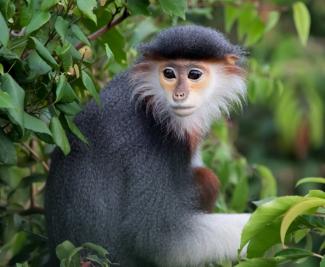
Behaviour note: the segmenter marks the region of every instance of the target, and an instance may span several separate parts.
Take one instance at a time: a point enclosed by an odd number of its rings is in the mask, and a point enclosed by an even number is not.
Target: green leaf
[[[325,257],[321,260],[320,265],[320,267],[325,267]]]
[[[15,147],[14,145],[9,138],[6,137],[2,131],[1,129],[0,132],[0,165],[2,164],[11,165],[15,165],[17,161],[17,157]]]
[[[36,77],[37,76],[45,74],[51,71],[52,69],[46,62],[46,61],[42,59],[37,52],[33,50],[29,55],[27,59],[27,62],[29,67],[31,71],[30,73],[31,79]]]
[[[279,233],[281,221],[280,218],[270,224],[266,225],[265,226],[259,233],[259,234],[254,236],[250,241],[248,244],[247,251],[247,257],[250,258],[262,257],[267,250],[274,245],[279,243],[281,242]]]
[[[59,0],[44,0],[43,2],[42,0],[41,9],[42,11],[46,11],[51,8],[55,5],[59,3]]]
[[[280,13],[277,11],[271,11],[270,13],[269,11],[267,22],[266,20],[265,32],[267,32],[271,30],[271,29],[275,27],[278,22],[280,17]]]
[[[238,17],[239,15],[240,9],[237,9],[239,8],[232,5],[226,5],[225,9],[225,28],[226,32],[230,32],[231,29],[234,23]]]
[[[82,80],[82,81],[84,85],[90,94],[94,97],[97,104],[99,105],[100,103],[99,96],[94,84],[92,80],[88,74],[84,71],[82,71],[82,76],[81,74]]]
[[[109,61],[114,57],[114,55],[112,51],[107,43],[105,43],[105,49],[107,57]]]
[[[61,260],[69,257],[69,255],[75,248],[75,246],[69,241],[64,241],[63,243],[59,244],[56,248],[56,253],[57,257]]]
[[[276,196],[277,191],[277,187],[276,180],[271,171],[266,167],[261,165],[257,165],[256,167],[256,171],[257,171],[259,176],[261,180],[261,185],[260,198],[266,198]]]
[[[325,199],[317,198],[313,197],[309,197],[291,207],[285,215],[282,221],[280,231],[281,241],[283,245],[284,243],[286,234],[289,227],[294,220],[299,216],[305,213],[309,210],[313,208],[325,206]]]
[[[0,108],[14,108],[14,105],[10,96],[8,93],[1,90],[0,91]]]
[[[310,190],[306,196],[309,197],[316,197],[325,199],[325,192],[321,190]]]
[[[109,254],[107,250],[100,246],[93,243],[87,242],[82,245],[82,247],[93,250],[94,251],[99,255],[103,257],[107,256]]]
[[[48,22],[51,16],[49,12],[37,12],[35,16],[34,15],[32,19],[30,22],[26,27],[26,33],[29,34],[37,30],[41,27],[46,23]]]
[[[52,56],[51,54],[43,44],[35,38],[34,37],[30,37],[33,41],[35,45],[35,47],[38,53],[44,60],[53,65],[58,66],[57,62],[55,60]]]
[[[148,9],[149,3],[150,5],[149,0],[128,0],[127,3],[128,10],[130,10],[131,14],[134,15],[147,15],[149,14]]]
[[[81,41],[89,46],[90,46],[90,43],[87,37],[83,32],[78,25],[74,24],[75,25],[72,25],[71,29],[76,38],[77,38]]]
[[[52,135],[46,123],[39,119],[33,116],[32,116],[25,112],[24,115],[24,124],[25,128],[33,131],[34,132],[47,134],[51,136],[53,136]]]
[[[125,46],[126,41],[123,35],[115,27],[102,36],[104,37],[100,38],[102,39],[104,44],[107,43],[112,51],[114,55],[115,60],[119,63],[122,64],[126,61],[126,57]]]
[[[235,188],[232,198],[231,203],[231,208],[237,211],[238,212],[242,212],[246,208],[246,204],[248,200],[248,193],[249,193],[247,176],[245,175],[243,175],[240,179],[238,183]]]
[[[75,102],[71,102],[73,103],[63,104],[57,104],[56,107],[61,111],[67,115],[74,116],[80,112],[82,111],[82,110],[81,106],[77,103]]]
[[[185,20],[185,14],[187,7],[187,1],[185,0],[177,0],[179,1],[171,0],[159,0],[160,5],[163,11],[167,14],[171,16],[176,16],[180,17]]]
[[[7,25],[6,21],[1,12],[0,13],[0,30],[1,28],[0,35],[0,43],[1,43],[6,47],[8,43],[10,35],[9,33],[9,29]]]
[[[64,74],[62,73],[59,78],[56,90],[56,101],[54,102],[58,102],[60,101],[66,103],[73,102],[76,98],[77,100],[77,96],[71,86],[66,80],[66,78]]]
[[[23,132],[24,126],[23,116],[24,112],[24,104],[25,92],[20,86],[10,75],[11,74],[5,73],[1,78],[2,85],[1,86],[4,91],[6,91],[11,98],[13,106],[15,107],[8,109],[8,113],[11,120],[16,124],[20,126]]]
[[[79,129],[75,123],[74,123],[72,118],[68,116],[65,116],[68,126],[72,133],[76,136],[83,142],[87,144],[88,144],[88,140],[86,138]]]
[[[256,259],[251,259],[244,261],[243,261],[238,264],[234,266],[236,267],[273,267],[277,266],[277,260],[273,258],[254,258]]]
[[[310,251],[305,249],[295,248],[290,248],[288,249],[284,249],[274,255],[277,257],[282,257],[286,259],[295,260],[302,258],[308,257],[309,256],[313,256],[313,253]]]
[[[293,205],[303,200],[305,198],[298,196],[287,196],[285,197],[280,197],[273,200],[258,207],[254,213],[253,213],[248,222],[245,226],[243,230],[240,249],[241,249],[248,243],[250,239],[262,232],[266,225],[268,225],[281,216]]]
[[[4,68],[2,64],[0,62],[0,75],[3,75],[4,73]]]
[[[66,38],[69,27],[69,22],[65,20],[60,16],[58,16],[55,22],[55,29],[58,34],[60,37],[63,42]]]
[[[261,21],[259,17],[256,17],[254,21],[252,22],[250,26],[247,30],[247,36],[245,41],[245,45],[248,46],[255,44],[256,42],[260,40],[261,36],[262,37],[265,30],[265,26],[263,22]]]
[[[55,116],[51,118],[50,127],[52,133],[54,142],[58,145],[65,155],[69,154],[70,150],[70,145],[68,139],[64,130],[62,126],[58,117]]]
[[[97,1],[95,0],[77,0],[77,5],[79,9],[84,15],[90,19],[96,24],[97,24],[97,18],[95,14],[93,13],[93,9],[97,7]]]
[[[293,4],[294,21],[296,29],[298,33],[301,42],[304,46],[308,43],[307,42],[309,36],[311,21],[309,12],[305,4],[304,3],[299,1]]]
[[[325,184],[325,178],[317,177],[308,177],[306,178],[301,179],[296,183],[296,187],[297,187],[302,184],[307,183],[316,183]]]

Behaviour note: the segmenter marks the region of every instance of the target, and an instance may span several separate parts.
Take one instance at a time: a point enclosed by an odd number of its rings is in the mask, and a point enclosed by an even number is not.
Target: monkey
[[[230,43],[218,30],[196,25],[182,25],[163,30],[150,41],[142,44],[138,47],[139,56],[127,70],[114,77],[100,93],[100,107],[92,100],[74,120],[88,140],[88,145],[70,135],[71,153],[65,157],[57,148],[52,154],[50,170],[45,189],[45,214],[53,267],[59,265],[55,256],[55,246],[68,239],[77,245],[86,242],[92,242],[107,248],[111,261],[123,267],[168,267],[197,266],[226,259],[237,260],[241,231],[249,218],[250,214],[211,214],[217,194],[219,183],[214,173],[204,166],[201,156],[200,147],[210,128],[212,122],[227,113],[234,103],[241,103],[246,91],[245,70],[241,65],[245,55],[244,49]]]

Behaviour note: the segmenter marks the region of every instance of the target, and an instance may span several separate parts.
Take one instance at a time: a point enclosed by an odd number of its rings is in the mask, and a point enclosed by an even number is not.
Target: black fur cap
[[[238,56],[239,58],[245,55],[245,52],[239,46],[233,45],[225,38],[223,34],[211,28],[194,25],[187,25],[185,26],[177,26],[161,31],[151,42],[142,44],[138,49],[142,56],[147,57],[173,59],[192,59],[196,60],[203,59],[223,59],[226,54],[232,54]]]

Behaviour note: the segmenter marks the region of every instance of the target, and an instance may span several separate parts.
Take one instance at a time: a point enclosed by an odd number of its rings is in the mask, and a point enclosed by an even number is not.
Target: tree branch
[[[95,32],[87,36],[88,39],[90,40],[94,40],[96,39],[118,24],[125,20],[130,15],[127,9],[125,9],[122,15],[116,19],[114,19],[115,15],[113,18],[110,22]],[[81,42],[75,45],[75,47],[77,50],[83,47],[85,43]]]

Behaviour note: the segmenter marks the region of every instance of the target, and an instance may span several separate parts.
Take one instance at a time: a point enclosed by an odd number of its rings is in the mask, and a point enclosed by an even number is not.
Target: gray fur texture
[[[244,55],[244,51],[238,46],[231,44],[223,35],[223,34],[211,28],[194,25],[187,25],[185,26],[179,26],[167,29],[160,32],[157,37],[150,42],[139,46],[139,50],[144,56],[151,57],[161,57],[169,59],[173,59],[177,58],[184,59],[222,59],[227,54],[232,54],[240,57]]]
[[[101,93],[101,108],[91,101],[77,117],[75,122],[88,139],[89,145],[84,144],[74,136],[70,136],[71,152],[66,158],[57,148],[53,153],[50,171],[46,186],[45,205],[47,226],[52,258],[52,266],[58,266],[55,256],[55,247],[66,239],[78,245],[88,241],[104,246],[110,253],[111,262],[119,263],[121,267],[190,266],[197,266],[206,260],[214,260],[231,257],[235,259],[239,243],[241,229],[248,216],[221,216],[204,214],[198,210],[198,198],[192,175],[190,151],[186,141],[166,131],[165,126],[156,121],[150,113],[146,113],[145,103],[137,109],[132,97],[134,87],[130,69],[114,78]],[[162,33],[149,45],[143,46],[141,52],[156,51],[170,57],[198,56],[220,56],[225,52],[240,53],[224,39],[221,34],[198,26],[172,28]],[[177,54],[183,46],[183,54]],[[184,36],[183,41],[176,36]],[[174,50],[171,44],[171,40],[175,46]]]

